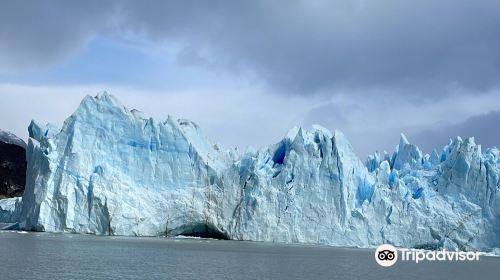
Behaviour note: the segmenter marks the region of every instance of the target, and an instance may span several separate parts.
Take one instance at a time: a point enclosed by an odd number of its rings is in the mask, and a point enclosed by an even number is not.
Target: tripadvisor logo
[[[396,249],[396,248],[391,245],[387,244],[382,244],[384,245],[379,246],[375,252],[375,259],[379,265],[386,267],[387,267],[391,266],[395,264],[398,258],[398,253]]]
[[[413,249],[401,248],[397,249],[393,246],[388,244],[383,244],[376,249],[375,254],[375,259],[378,264],[384,267],[388,267],[394,265],[398,259],[398,254],[401,261],[411,261],[417,263],[424,260],[429,261],[478,261],[480,252],[448,251],[444,249],[440,251],[426,251]]]

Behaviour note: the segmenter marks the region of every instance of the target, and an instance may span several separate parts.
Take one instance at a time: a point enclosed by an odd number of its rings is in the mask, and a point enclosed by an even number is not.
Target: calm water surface
[[[500,258],[483,257],[477,262],[426,262],[417,264],[400,261],[390,268],[383,268],[377,265],[373,258],[374,250],[336,248],[319,246],[306,246],[250,242],[189,239],[111,237],[65,234],[35,233],[27,233],[0,231],[0,249],[1,259],[0,279],[167,279],[353,279],[472,279],[498,279],[500,272]]]

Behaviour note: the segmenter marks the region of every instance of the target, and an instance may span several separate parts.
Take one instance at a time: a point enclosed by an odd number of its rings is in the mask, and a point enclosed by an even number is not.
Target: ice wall
[[[145,117],[135,110],[129,111],[110,95],[104,93],[95,97],[86,97],[76,112],[65,121],[61,130],[32,123],[29,130],[27,184],[19,220],[19,227],[30,230],[147,236],[158,235],[177,235],[216,236],[227,239],[312,243],[364,247],[390,243],[400,246],[431,248],[439,247],[486,250],[499,246],[500,227],[498,199],[500,155],[496,147],[483,153],[473,139],[455,139],[439,154],[424,155],[403,136],[394,155],[372,155],[365,166],[357,157],[345,136],[339,131],[332,132],[315,125],[310,132],[294,127],[280,143],[242,154],[223,150],[209,142],[194,123],[169,117],[164,123]]]

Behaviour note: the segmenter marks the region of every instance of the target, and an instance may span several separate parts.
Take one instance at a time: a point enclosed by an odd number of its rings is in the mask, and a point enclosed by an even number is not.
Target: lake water
[[[500,274],[500,258],[482,256],[478,262],[426,262],[417,264],[406,262],[397,262],[394,266],[387,268],[379,267],[374,259],[374,250],[339,248],[320,246],[294,245],[250,242],[196,239],[117,237],[82,235],[0,231],[0,279],[199,279],[364,279],[474,279],[497,279]]]

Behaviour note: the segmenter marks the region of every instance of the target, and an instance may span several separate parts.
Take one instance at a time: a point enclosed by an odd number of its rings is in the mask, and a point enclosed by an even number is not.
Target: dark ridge
[[[13,144],[11,144],[0,141],[0,198],[23,196],[26,180],[26,170],[27,166],[26,159],[26,151],[23,147]]]

